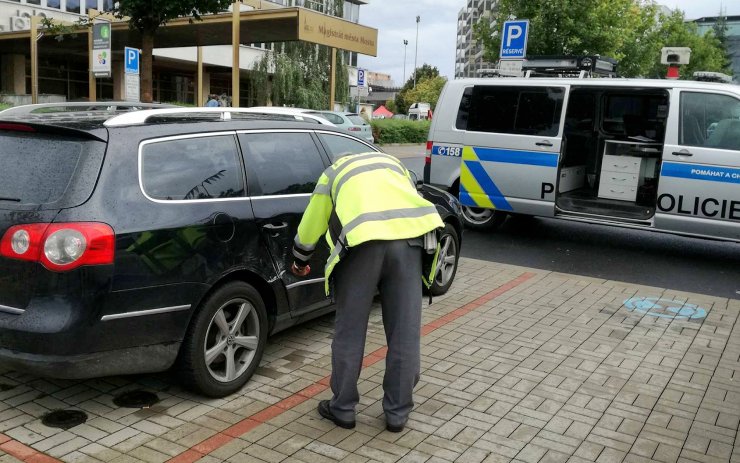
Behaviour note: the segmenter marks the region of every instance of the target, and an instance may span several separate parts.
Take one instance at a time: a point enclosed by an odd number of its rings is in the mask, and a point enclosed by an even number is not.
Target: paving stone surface
[[[631,462],[740,462],[740,301],[467,259],[462,259],[457,278],[449,293],[423,309],[422,377],[415,391],[416,406],[405,430],[397,435],[385,431],[381,402],[385,350],[381,316],[377,306],[370,319],[365,361],[359,385],[361,396],[355,430],[343,430],[317,416],[317,401],[331,397],[328,389],[332,316],[323,317],[271,337],[258,373],[239,393],[219,400],[187,393],[170,374],[71,381],[36,378],[17,371],[0,370],[0,463],[31,462],[322,462]],[[48,427],[41,420],[45,414],[58,409],[84,410],[87,422],[65,430]],[[147,409],[121,408],[114,404],[115,396],[138,388],[156,393],[160,401]]]

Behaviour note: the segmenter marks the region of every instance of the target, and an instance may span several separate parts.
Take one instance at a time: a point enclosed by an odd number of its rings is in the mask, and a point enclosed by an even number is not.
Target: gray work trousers
[[[350,421],[355,419],[355,408],[359,400],[357,384],[362,366],[369,314],[375,293],[379,290],[382,308],[382,315],[388,349],[383,386],[384,391],[383,406],[387,423],[394,425],[405,425],[413,405],[412,392],[419,379],[420,371],[420,331],[422,296],[421,263],[422,243],[420,239],[415,240],[371,241],[352,248],[346,257],[342,259],[333,272],[336,307],[335,332],[332,344],[332,371],[330,384],[333,394],[330,404],[331,411],[339,419]]]

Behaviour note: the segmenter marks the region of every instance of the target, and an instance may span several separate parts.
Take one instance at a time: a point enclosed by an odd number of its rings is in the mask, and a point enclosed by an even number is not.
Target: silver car
[[[339,128],[347,130],[354,135],[371,143],[375,142],[372,131],[371,125],[357,113],[349,112],[323,111],[313,111],[312,114],[317,114],[323,116]]]

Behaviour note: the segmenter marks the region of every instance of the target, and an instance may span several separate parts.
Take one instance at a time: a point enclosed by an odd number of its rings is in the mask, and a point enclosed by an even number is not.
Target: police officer
[[[327,295],[331,281],[336,305],[335,332],[332,344],[332,373],[330,383],[333,399],[320,402],[318,408],[320,415],[347,429],[355,428],[355,408],[359,400],[357,383],[362,365],[368,320],[373,298],[377,290],[380,294],[383,320],[388,348],[383,386],[384,390],[383,407],[386,419],[386,429],[393,432],[402,432],[413,406],[412,391],[420,377],[420,335],[422,292],[422,236],[444,225],[435,207],[418,193],[409,173],[397,159],[386,154],[374,152],[343,157],[326,169],[319,179],[300,224],[294,241],[292,273],[302,277],[309,273],[308,261],[320,238],[324,234],[331,250],[325,269]],[[431,274],[425,276],[425,281],[433,281]]]

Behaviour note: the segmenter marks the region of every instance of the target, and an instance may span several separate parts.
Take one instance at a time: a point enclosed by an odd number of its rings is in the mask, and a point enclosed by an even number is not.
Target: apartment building
[[[485,61],[483,57],[483,46],[474,39],[473,26],[481,19],[493,22],[493,14],[495,11],[497,0],[467,0],[467,5],[458,12],[455,74],[455,78],[470,77],[478,77],[480,70],[492,67],[492,64]]]

